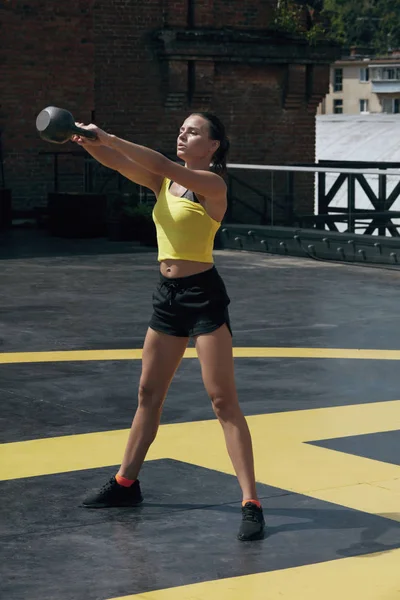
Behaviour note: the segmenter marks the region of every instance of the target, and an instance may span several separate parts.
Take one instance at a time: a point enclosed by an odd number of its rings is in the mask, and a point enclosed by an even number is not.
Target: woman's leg
[[[228,452],[238,478],[243,494],[243,501],[250,499],[257,500],[252,443],[248,425],[239,405],[234,376],[234,370],[232,346],[232,338],[226,325],[209,334],[199,335],[196,339],[196,349],[200,361],[203,381],[207,392],[212,402],[213,409],[222,426],[225,437]]]
[[[172,336],[157,332],[149,328],[144,343],[142,358],[142,371],[139,384],[138,399],[138,406],[133,420],[124,455],[118,475],[127,479],[134,480],[138,477],[139,472],[149,448],[156,436],[160,421],[163,404],[172,379],[180,363],[188,343],[188,338]]]
[[[170,383],[182,358],[188,342],[188,338],[162,334],[149,328],[144,343],[142,361],[142,371],[139,385],[138,406],[133,420],[121,466],[116,476],[111,478],[99,491],[88,495],[83,501],[83,506],[90,508],[102,508],[114,506],[132,506],[140,504],[143,499],[137,478],[149,448],[155,437],[159,426],[162,408]]]
[[[252,443],[248,425],[239,405],[234,377],[234,371],[231,335],[226,324],[212,333],[200,335],[196,338],[196,347],[201,366],[203,380],[207,391],[211,399],[214,411],[222,426],[225,437],[227,449],[240,484],[243,496],[242,507],[242,522],[237,536],[239,540],[244,541],[263,539],[265,523],[262,508],[257,496],[254,469]]]

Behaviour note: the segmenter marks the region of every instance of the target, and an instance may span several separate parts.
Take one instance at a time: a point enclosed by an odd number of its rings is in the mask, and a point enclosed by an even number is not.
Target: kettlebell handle
[[[75,127],[74,132],[78,135],[82,136],[92,140],[96,140],[97,138],[97,133],[91,130],[87,130],[79,127],[75,125]]]

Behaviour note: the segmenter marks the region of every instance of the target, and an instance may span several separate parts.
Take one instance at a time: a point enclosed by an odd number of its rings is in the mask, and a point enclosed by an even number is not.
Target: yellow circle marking
[[[354,349],[276,347],[237,347],[232,350],[235,358],[304,358],[327,359],[355,359],[378,360],[400,360],[400,350]],[[83,361],[105,361],[138,360],[142,359],[142,349],[111,349],[107,350],[83,350],[63,351],[29,352],[0,353],[0,364],[31,363]],[[188,348],[185,353],[184,358],[196,358],[197,356],[195,348]]]

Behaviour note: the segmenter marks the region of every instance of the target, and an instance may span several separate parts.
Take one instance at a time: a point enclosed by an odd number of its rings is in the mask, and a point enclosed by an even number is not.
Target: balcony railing
[[[370,80],[373,82],[400,82],[400,64],[398,67],[397,65],[392,67],[370,67]]]

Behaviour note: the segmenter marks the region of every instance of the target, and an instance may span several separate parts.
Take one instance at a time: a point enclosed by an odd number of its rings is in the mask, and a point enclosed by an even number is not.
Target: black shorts
[[[170,335],[182,337],[191,337],[213,332],[225,323],[232,334],[227,306],[230,302],[224,283],[215,266],[206,271],[189,277],[175,278],[168,278],[160,274],[160,281],[153,295],[153,314],[148,325],[155,330]]]

